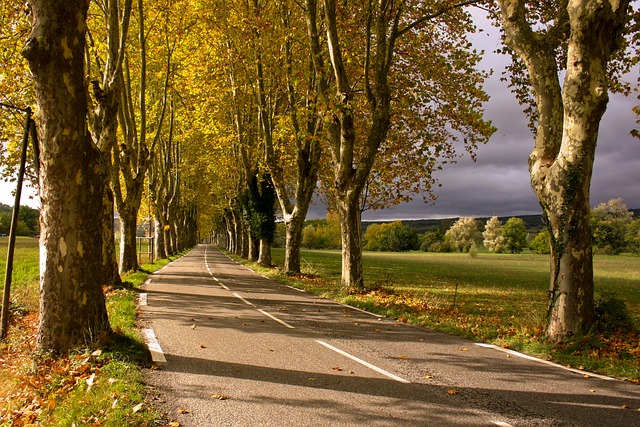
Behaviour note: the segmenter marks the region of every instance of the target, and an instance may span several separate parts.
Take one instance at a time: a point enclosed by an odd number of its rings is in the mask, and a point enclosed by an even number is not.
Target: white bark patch
[[[69,60],[73,58],[73,54],[71,50],[68,45],[67,39],[66,37],[62,37],[61,41],[61,45],[64,59]]]
[[[63,73],[63,80],[66,88],[69,93],[73,99],[75,99],[75,95],[71,81],[71,79],[68,73]]]
[[[40,255],[39,254],[40,266],[40,277],[43,277],[46,269],[47,255],[47,251],[45,246],[41,243],[39,247],[39,251]],[[40,280],[40,289],[42,292],[43,288],[43,282],[44,281]]]
[[[60,237],[59,242],[59,251],[62,258],[63,258],[66,256],[67,252],[67,245],[63,237]]]
[[[83,257],[83,246],[82,241],[79,241],[77,244],[77,251],[79,256],[82,257]]]
[[[79,186],[81,185],[83,180],[82,171],[78,169],[75,179],[76,184]]]

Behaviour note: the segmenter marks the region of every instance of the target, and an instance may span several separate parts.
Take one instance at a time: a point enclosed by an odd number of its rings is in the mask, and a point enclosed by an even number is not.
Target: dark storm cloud
[[[438,198],[433,205],[423,203],[419,195],[413,202],[397,206],[393,209],[363,213],[363,219],[381,219],[436,218],[466,216],[481,217],[495,215],[504,216],[540,213],[540,208],[530,184],[527,161],[534,144],[533,135],[527,124],[527,119],[506,84],[499,79],[508,59],[492,52],[498,47],[497,30],[481,25],[488,31],[475,36],[473,41],[476,48],[486,50],[481,67],[494,69],[493,75],[485,82],[485,89],[492,97],[485,107],[485,119],[490,120],[497,129],[488,143],[477,150],[477,162],[470,161],[468,157],[460,159],[457,164],[445,166],[444,170],[436,175],[441,185],[436,191]],[[621,196],[629,208],[640,208],[640,140],[630,136],[629,132],[637,126],[631,108],[638,103],[637,98],[611,94],[607,111],[602,119],[591,188],[591,206]],[[634,82],[638,76],[638,71],[627,80]]]

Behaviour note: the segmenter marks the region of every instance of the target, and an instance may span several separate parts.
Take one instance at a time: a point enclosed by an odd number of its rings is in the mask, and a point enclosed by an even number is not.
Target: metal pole
[[[4,289],[3,294],[1,320],[0,339],[4,339],[7,335],[9,315],[10,295],[10,290],[12,277],[13,261],[18,220],[23,179],[25,171],[26,155],[30,128],[31,126],[31,110],[28,106],[26,110],[26,117],[21,152],[21,157],[13,210],[9,238]]]

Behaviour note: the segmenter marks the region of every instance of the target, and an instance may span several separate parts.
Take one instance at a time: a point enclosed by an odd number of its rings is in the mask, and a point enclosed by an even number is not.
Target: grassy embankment
[[[147,392],[142,382],[140,366],[146,363],[145,348],[136,326],[136,288],[143,283],[148,274],[167,264],[170,260],[163,260],[143,266],[143,270],[125,277],[123,287],[118,289],[106,289],[108,311],[114,334],[92,348],[81,349],[65,357],[54,359],[38,353],[35,347],[38,316],[38,300],[39,252],[37,239],[18,238],[15,255],[12,289],[12,320],[7,339],[0,344],[0,426],[47,425],[78,425],[85,424],[107,426],[150,425],[161,416],[143,403]],[[7,238],[0,238],[0,275],[4,284],[7,243]]]
[[[475,258],[467,254],[395,253],[365,252],[363,257],[367,290],[357,295],[347,295],[338,287],[341,271],[340,251],[318,251],[306,250],[302,252],[303,277],[288,277],[279,269],[262,269],[255,265],[251,265],[263,274],[321,295],[399,320],[462,336],[476,341],[492,343],[574,367],[639,382],[640,378],[640,335],[636,329],[640,324],[640,258],[631,256],[596,256],[594,260],[598,322],[591,333],[561,345],[554,345],[544,339],[549,271],[548,256],[529,254],[495,254],[482,252]],[[283,265],[283,249],[274,249],[274,264]],[[635,324],[635,328],[622,327],[629,319]]]

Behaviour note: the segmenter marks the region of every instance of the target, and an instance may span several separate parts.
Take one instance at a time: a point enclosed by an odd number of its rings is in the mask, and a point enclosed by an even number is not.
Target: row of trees
[[[21,206],[20,209],[17,226],[17,236],[28,236],[32,237],[38,235],[40,232],[40,228],[38,218],[39,214],[38,210],[25,206]],[[9,206],[0,203],[0,236],[4,235],[5,236],[9,234],[11,224],[11,220],[13,208]]]
[[[478,2],[432,2],[384,1],[371,3],[306,0],[302,10],[284,1],[273,9],[255,0],[233,9],[232,22],[250,23],[243,30],[244,44],[228,32],[227,52],[248,65],[243,75],[232,59],[227,66],[233,76],[229,80],[234,100],[242,88],[250,88],[250,94],[243,92],[244,110],[259,113],[242,119],[255,133],[235,122],[238,139],[254,138],[263,142],[257,152],[273,177],[287,228],[287,271],[297,271],[301,224],[296,209],[306,212],[307,205],[300,189],[309,189],[308,172],[319,170],[324,192],[341,225],[342,285],[350,290],[363,287],[360,214],[364,208],[391,204],[409,198],[412,192],[432,187],[432,172],[454,156],[451,141],[462,140],[471,152],[477,143],[484,141],[493,129],[481,120],[479,105],[486,97],[479,88],[483,76],[472,67],[478,58],[463,37],[473,27],[464,7]],[[626,1],[582,2],[567,0],[551,3],[519,0],[484,2],[494,20],[502,28],[507,52],[514,58],[509,73],[514,91],[529,115],[537,138],[530,159],[530,173],[549,231],[551,252],[549,336],[558,340],[586,330],[593,316],[593,287],[591,233],[589,225],[589,190],[599,122],[606,107],[608,90],[629,90],[618,78],[634,61],[622,58],[631,39],[622,35],[638,28],[628,25],[630,16],[636,13]],[[294,194],[275,181],[287,171],[285,159],[291,159]],[[319,141],[329,159],[317,166],[315,141]],[[289,137],[295,150],[277,144]],[[292,28],[305,28],[307,34],[295,32]]]
[[[548,230],[544,229],[532,236],[522,219],[516,217],[510,218],[503,224],[495,215],[483,225],[481,221],[471,218],[460,218],[447,228],[419,234],[412,228],[398,221],[367,226],[363,238],[363,249],[375,251],[403,251],[418,250],[434,252],[468,252],[482,245],[491,252],[500,253],[521,253],[527,246],[533,253],[550,254],[550,240]],[[640,254],[639,236],[640,218],[633,218],[633,212],[628,209],[621,198],[615,198],[596,206],[591,210],[592,238],[594,250],[599,253],[614,254],[625,252]],[[313,249],[340,249],[339,223],[335,215],[329,214],[326,220],[315,220],[307,221],[303,233],[302,246]]]
[[[271,228],[261,223],[270,219],[274,191],[287,228],[285,270],[297,273],[304,220],[317,182],[341,223],[342,285],[351,290],[363,288],[361,211],[402,202],[421,190],[429,198],[434,171],[456,158],[456,147],[472,153],[477,144],[486,142],[493,129],[482,116],[484,72],[475,67],[481,57],[465,36],[475,29],[467,6],[483,3],[504,33],[505,42],[514,59],[511,75],[515,93],[527,106],[536,129],[536,144],[530,160],[532,182],[549,226],[552,256],[549,336],[559,339],[587,329],[593,312],[593,288],[588,193],[599,121],[606,107],[608,88],[623,88],[614,77],[626,65],[608,67],[617,52],[625,52],[630,9],[628,1],[582,2],[567,0],[552,3],[515,0],[425,1],[396,0],[339,2],[333,0],[223,1],[102,0],[64,3],[34,0],[29,8],[30,36],[21,2],[5,2],[8,38],[16,43],[3,51],[3,70],[11,70],[0,84],[15,84],[15,104],[37,99],[41,138],[39,182],[43,205],[43,309],[39,344],[46,349],[63,349],[87,335],[109,329],[100,286],[118,277],[110,240],[114,202],[123,220],[120,269],[136,268],[132,246],[136,219],[145,190],[151,199],[166,251],[192,240],[198,229],[206,234],[219,227],[226,246],[248,257],[257,243],[266,254],[257,257],[267,263]],[[27,59],[35,85],[30,84],[17,54],[18,39],[28,39],[21,53]]]
[[[102,287],[120,283],[120,273],[138,269],[135,237],[142,199],[149,199],[150,211],[145,214],[155,219],[156,256],[161,258],[194,244],[197,236],[197,206],[189,194],[190,182],[181,171],[183,145],[175,136],[180,126],[174,120],[176,109],[171,100],[179,94],[171,89],[177,71],[174,56],[181,38],[174,31],[185,24],[181,19],[179,2],[148,2],[128,0],[53,2],[45,0],[30,2],[28,8],[18,1],[2,2],[1,44],[2,88],[4,105],[31,105],[36,100],[40,151],[38,174],[36,162],[30,166],[29,177],[39,188],[42,207],[40,217],[42,254],[41,265],[41,311],[38,345],[45,350],[64,351],[110,331]],[[12,114],[2,114],[2,141],[14,141],[19,132]],[[15,155],[10,142],[3,153],[3,172],[10,175],[15,165]],[[115,252],[114,209],[119,212],[122,227],[119,260]],[[152,25],[145,26],[150,16]]]

